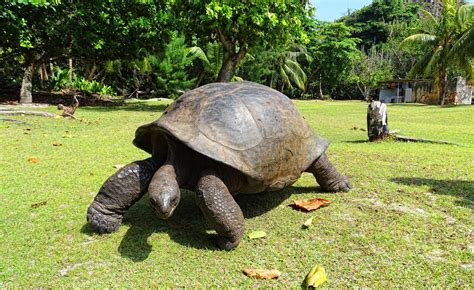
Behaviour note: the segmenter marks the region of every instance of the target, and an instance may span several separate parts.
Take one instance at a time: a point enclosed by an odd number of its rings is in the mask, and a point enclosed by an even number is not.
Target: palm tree
[[[275,87],[280,81],[281,85],[280,91],[283,91],[285,85],[290,88],[293,88],[294,83],[299,89],[304,90],[307,79],[307,76],[297,59],[303,58],[308,62],[310,58],[304,45],[294,44],[287,44],[287,45],[276,49],[270,53],[274,54],[274,61],[272,69],[272,75],[270,81],[270,87]]]
[[[198,87],[205,76],[212,81],[217,80],[220,69],[221,71],[223,56],[223,51],[222,46],[219,42],[216,41],[207,43],[206,48],[206,52],[198,46],[190,47],[188,54],[194,59],[200,59],[203,66],[203,70],[199,73],[197,82],[196,83],[196,87]]]
[[[402,41],[401,45],[418,44],[424,45],[426,49],[426,53],[415,65],[409,74],[420,73],[425,77],[434,76],[434,83],[438,88],[439,96],[442,106],[446,102],[448,79],[448,69],[453,68],[458,68],[462,69],[467,77],[473,77],[472,59],[474,55],[474,4],[469,4],[458,6],[456,0],[442,0],[443,7],[440,15],[438,19],[433,16],[430,12],[422,9],[424,25],[424,33],[415,34],[408,37]]]

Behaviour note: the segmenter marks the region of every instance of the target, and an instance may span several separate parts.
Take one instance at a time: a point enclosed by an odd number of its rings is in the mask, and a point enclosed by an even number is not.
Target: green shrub
[[[77,76],[73,72],[70,80],[70,69],[62,69],[59,67],[54,67],[55,72],[50,81],[54,90],[70,89],[74,90],[74,89],[88,94],[111,95],[116,95],[112,87],[101,82],[94,80],[88,80],[81,76]]]

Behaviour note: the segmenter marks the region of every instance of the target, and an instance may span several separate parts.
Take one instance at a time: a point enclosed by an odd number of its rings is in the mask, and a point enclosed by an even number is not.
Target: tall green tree
[[[404,39],[401,44],[404,45],[417,44],[421,45],[426,53],[419,60],[412,70],[412,73],[420,73],[426,77],[434,76],[434,84],[438,86],[440,104],[444,105],[446,100],[448,83],[448,70],[453,67],[457,67],[462,69],[467,77],[471,77],[473,73],[472,59],[474,55],[474,4],[469,4],[458,6],[456,0],[443,0],[443,8],[439,19],[435,18],[430,12],[423,10],[423,14],[425,23],[424,28],[424,33],[414,34]]]
[[[90,61],[124,57],[134,57],[146,48],[156,46],[160,29],[155,25],[165,2],[159,1],[155,3],[151,1],[138,0],[130,2],[98,0],[71,1],[51,0],[24,0],[20,1],[8,1],[0,6],[0,37],[2,41],[2,46],[0,52],[2,58],[13,58],[23,65],[24,71],[20,96],[20,102],[32,102],[32,81],[35,70],[43,64],[57,59],[74,57],[86,59]]]
[[[324,93],[333,94],[337,91],[339,85],[346,82],[352,67],[352,60],[357,57],[359,51],[357,48],[358,39],[352,37],[350,28],[343,23],[337,22],[323,22],[315,21],[310,28],[308,33],[310,41],[308,44],[308,51],[312,59],[308,69],[309,73],[309,87],[318,90],[321,98],[323,98]]]
[[[17,58],[21,62],[24,69],[20,97],[22,103],[28,103],[32,101],[32,80],[35,70],[43,63],[51,59],[60,57],[71,48],[71,38],[66,29],[68,25],[66,24],[67,17],[70,13],[68,8],[59,4],[59,1],[11,1],[3,4],[0,9],[0,38],[2,38],[2,58],[9,57]]]
[[[231,0],[198,0],[194,1],[182,0],[175,0],[174,9],[176,15],[177,25],[181,27],[180,31],[186,31],[193,36],[198,38],[205,43],[217,40],[222,44],[223,50],[222,66],[217,77],[217,81],[226,82],[231,80],[238,66],[251,47],[272,43],[281,42],[286,43],[287,38],[294,37],[306,38],[302,24],[307,19],[308,13],[306,1],[296,0],[281,0],[275,1],[271,0],[253,1],[247,0],[243,1]]]
[[[353,29],[352,34],[353,37],[361,39],[360,45],[366,50],[375,45],[386,42],[390,34],[389,28],[390,30],[389,24],[393,22],[416,22],[418,19],[418,12],[420,8],[420,4],[404,0],[374,0],[371,4],[360,9],[342,18],[340,20]]]
[[[391,62],[381,51],[377,51],[374,46],[367,54],[362,51],[355,57],[353,58],[352,71],[348,81],[355,84],[365,99],[368,100],[381,81],[387,80],[393,78],[393,70]]]

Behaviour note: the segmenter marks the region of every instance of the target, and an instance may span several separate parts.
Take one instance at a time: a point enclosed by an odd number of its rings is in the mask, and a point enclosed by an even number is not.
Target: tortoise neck
[[[178,142],[171,137],[168,136],[166,137],[168,150],[166,161],[163,165],[172,166],[174,170],[176,175],[176,179],[180,187],[186,185],[188,182],[192,169],[190,165],[192,164],[191,159],[191,154],[189,149],[185,145],[180,142]]]

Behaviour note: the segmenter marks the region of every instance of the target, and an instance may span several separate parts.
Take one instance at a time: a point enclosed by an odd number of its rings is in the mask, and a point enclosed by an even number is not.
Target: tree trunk
[[[198,76],[197,80],[195,84],[195,88],[199,87],[201,82],[204,77],[204,71],[201,71]]]
[[[232,55],[228,52],[224,52],[224,59],[223,64],[220,70],[217,78],[217,82],[230,82],[232,78],[234,75],[237,64],[236,58],[236,54]]]
[[[33,63],[31,63],[27,65],[27,66],[24,73],[21,87],[20,96],[20,103],[32,103],[32,80],[36,65]]]
[[[216,82],[230,82],[234,75],[236,69],[238,65],[245,55],[247,50],[247,44],[243,41],[238,41],[232,40],[220,30],[217,30],[217,34],[219,39],[223,46],[224,53],[223,54],[223,64],[220,70]],[[239,44],[239,48],[237,53],[236,50],[237,44]]]
[[[320,97],[323,101],[324,97],[322,89],[322,76],[320,73],[320,77],[319,88]]]
[[[88,67],[86,74],[87,74],[87,80],[93,80],[95,78],[95,74],[97,69],[97,66],[95,60],[92,65],[92,67]]]
[[[68,77],[69,81],[72,81],[73,73],[73,59],[71,58],[69,58],[68,62],[69,66]]]
[[[448,79],[447,72],[443,70],[443,71],[440,72],[440,80],[439,89],[441,105],[445,105],[446,100],[447,96],[447,91]]]

